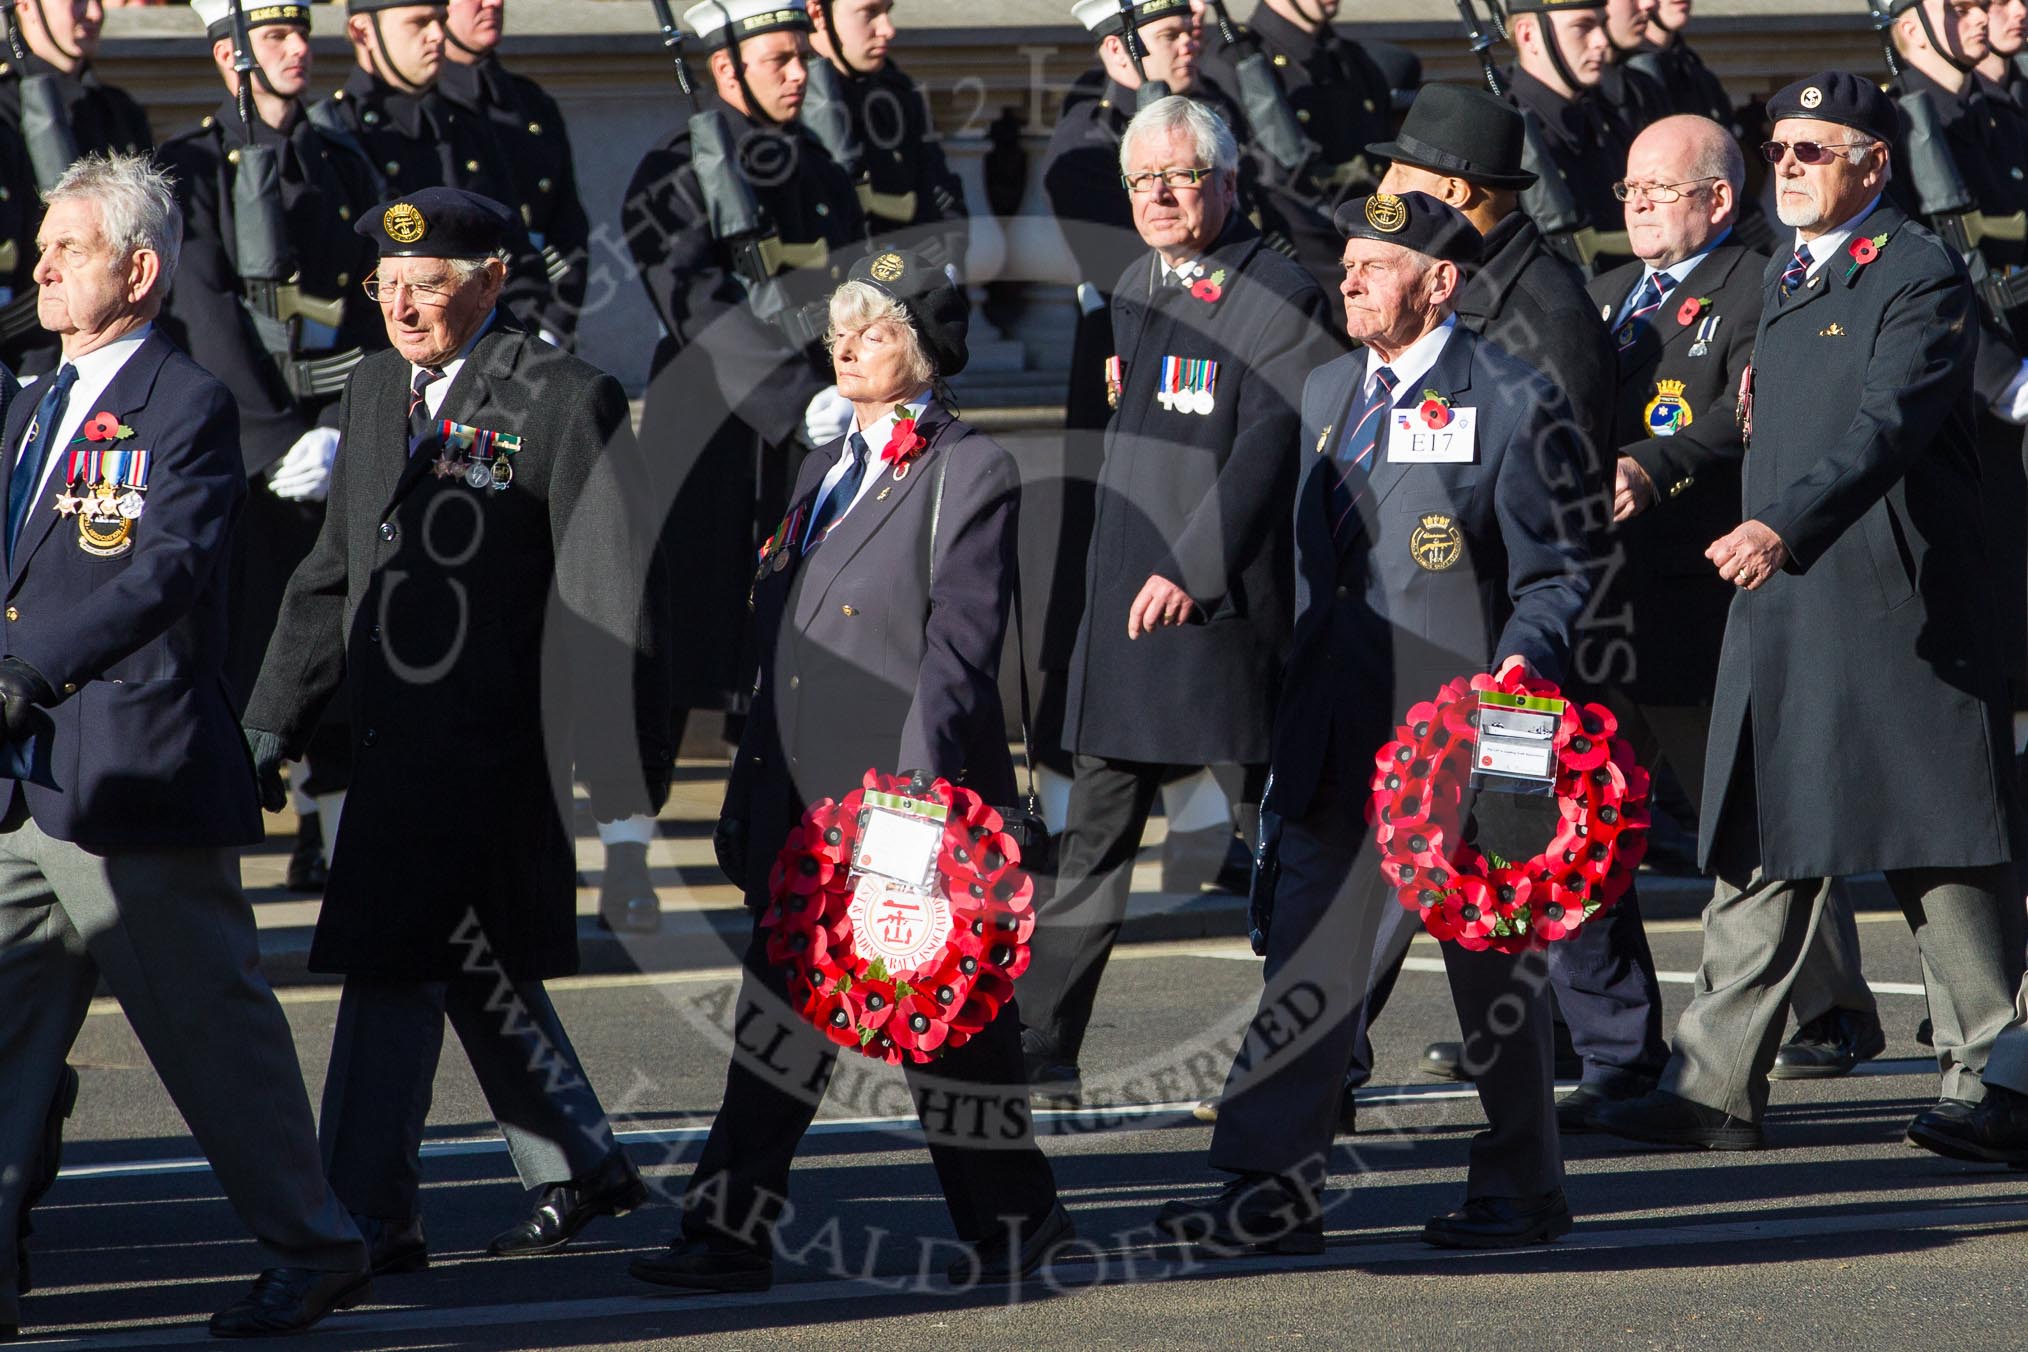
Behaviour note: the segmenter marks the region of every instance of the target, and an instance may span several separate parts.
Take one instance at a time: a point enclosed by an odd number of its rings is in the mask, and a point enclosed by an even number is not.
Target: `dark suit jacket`
[[[1126,385],[1108,431],[1089,555],[1083,620],[1069,667],[1065,746],[1081,754],[1178,765],[1261,764],[1268,756],[1273,690],[1290,631],[1288,505],[1300,464],[1294,441],[1301,381],[1333,349],[1318,320],[1326,301],[1302,268],[1267,248],[1253,227],[1237,216],[1204,262],[1206,280],[1223,271],[1222,295],[1208,302],[1174,285],[1155,285],[1160,262],[1148,251],[1119,280],[1112,310]],[[1128,608],[1153,573],[1187,591],[1199,610],[1198,622],[1127,639]],[[1158,400],[1166,358],[1216,362],[1214,406],[1208,415],[1165,408]]]
[[[50,742],[56,790],[24,782],[18,785],[40,830],[99,854],[132,850],[240,846],[263,836],[251,769],[226,685],[228,559],[233,525],[245,496],[236,411],[226,390],[156,331],[144,340],[86,415],[108,410],[136,431],[128,446],[152,452],[145,513],[133,525],[131,550],[112,558],[83,552],[75,519],[58,517],[53,504],[64,483],[65,447],[51,447],[56,463],[17,540],[4,611],[4,652],[33,666],[59,695]],[[9,490],[16,450],[51,376],[16,396],[5,418],[5,452],[0,454],[0,492]]]
[[[1727,794],[1746,775],[1756,787],[1759,862],[1771,878],[1815,878],[1889,869],[1985,865],[2010,858],[2012,751],[2006,744],[1990,560],[1980,523],[1971,360],[1979,329],[1972,291],[1960,262],[1933,234],[1884,203],[1857,227],[1866,237],[1884,240],[1873,263],[1857,268],[1841,253],[1785,303],[1775,299],[1782,259],[1764,273],[1764,309],[1756,341],[1754,426],[1745,460],[1742,518],[1761,521],[1786,543],[1790,562],[1759,589],[1733,598],[1718,674],[1705,781],[1700,852],[1708,866]]]
[[[867,472],[882,479],[806,557],[793,539],[780,572],[763,558],[751,593],[762,656],[753,699],[722,814],[745,825],[748,842],[744,886],[750,905],[766,904],[768,871],[788,831],[809,803],[850,793],[869,768],[895,773],[920,769],[976,790],[991,804],[1011,804],[1016,791],[997,679],[1015,582],[1020,475],[1011,456],[991,439],[933,406],[917,426],[930,443],[898,483],[880,463],[877,445]],[[806,459],[792,500],[790,518],[808,520],[824,476],[843,452],[843,439]]]
[[[1296,623],[1276,718],[1271,805],[1291,821],[1304,816],[1329,757],[1340,785],[1357,801],[1372,773],[1373,757],[1410,704],[1430,698],[1445,680],[1484,670],[1517,653],[1549,680],[1564,680],[1574,626],[1592,588],[1583,504],[1582,453],[1563,399],[1534,371],[1460,325],[1425,378],[1400,389],[1396,409],[1414,409],[1430,389],[1478,413],[1475,458],[1471,464],[1403,464],[1388,459],[1384,440],[1359,506],[1360,532],[1341,554],[1330,533],[1328,499],[1338,469],[1334,449],[1365,373],[1366,353],[1347,354],[1312,374],[1303,392],[1301,445],[1304,467],[1295,505]],[[1455,542],[1448,566],[1432,568],[1418,561],[1417,545],[1440,537]]]
[[[507,489],[477,488],[434,471],[434,446],[406,455],[409,363],[388,349],[368,356],[350,378],[340,414],[345,439],[317,545],[291,579],[279,624],[245,715],[248,725],[275,731],[296,752],[344,676],[354,748],[354,775],[310,959],[315,969],[437,980],[456,973],[480,934],[510,974],[543,978],[576,968],[574,850],[559,805],[568,805],[570,771],[595,786],[640,786],[643,765],[669,755],[665,656],[657,633],[667,602],[625,396],[614,380],[500,318],[467,358],[440,407],[441,418],[523,438]]]
[[[1642,515],[1613,528],[1604,544],[1600,588],[1580,637],[1574,667],[1586,682],[1613,685],[1645,703],[1695,706],[1709,701],[1732,588],[1704,556],[1705,548],[1739,524],[1739,462],[1745,452],[1736,411],[1739,384],[1751,357],[1762,304],[1762,274],[1768,259],[1730,240],[1720,244],[1676,287],[1617,357],[1618,379],[1612,431],[1603,451],[1608,473],[1619,455],[1633,458],[1656,485],[1657,503]],[[1588,287],[1602,319],[1611,325],[1646,272],[1636,262],[1605,274]],[[1691,300],[1703,302],[1690,323],[1680,322],[1681,311]]]

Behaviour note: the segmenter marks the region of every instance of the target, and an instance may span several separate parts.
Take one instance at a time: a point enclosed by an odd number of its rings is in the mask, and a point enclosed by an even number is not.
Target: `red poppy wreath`
[[[891,1063],[928,1063],[982,1031],[1012,997],[1014,980],[1027,968],[1033,923],[1033,884],[1000,815],[974,792],[941,779],[911,795],[910,780],[868,770],[860,790],[812,805],[787,837],[770,874],[770,904],[759,923],[768,934],[767,958],[789,972],[788,993],[804,1018],[838,1044]],[[904,895],[893,903],[861,891],[853,866],[867,793],[907,796],[947,808],[932,893]]]
[[[1377,753],[1367,815],[1381,853],[1381,868],[1401,904],[1420,913],[1426,929],[1439,940],[1454,940],[1467,949],[1518,952],[1569,936],[1624,894],[1647,847],[1649,773],[1638,765],[1611,712],[1601,705],[1568,703],[1555,735],[1557,831],[1538,853],[1524,861],[1508,861],[1464,843],[1464,798],[1477,740],[1478,692],[1487,691],[1560,699],[1556,684],[1527,677],[1517,668],[1497,677],[1485,674],[1448,681],[1432,700],[1413,705],[1393,739]]]

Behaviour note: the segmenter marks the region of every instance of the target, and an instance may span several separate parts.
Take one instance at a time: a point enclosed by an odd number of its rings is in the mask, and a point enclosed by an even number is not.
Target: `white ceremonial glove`
[[[813,448],[820,448],[844,437],[853,425],[855,414],[854,406],[838,392],[837,386],[833,385],[818,393],[809,404],[805,417],[803,435],[808,445]]]
[[[336,428],[316,427],[304,433],[270,471],[268,482],[270,490],[282,500],[301,502],[322,502],[328,495],[333,464],[339,449],[340,433]]]
[[[1991,412],[1997,417],[2016,425],[2028,425],[2028,361],[2024,361],[2004,391],[1991,406]]]
[[[559,334],[546,327],[538,328],[538,337],[543,341],[553,347],[560,349],[565,348],[565,341]]]

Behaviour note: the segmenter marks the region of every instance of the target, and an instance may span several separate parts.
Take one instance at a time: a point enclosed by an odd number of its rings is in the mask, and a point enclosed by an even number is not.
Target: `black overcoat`
[[[668,759],[667,694],[658,628],[667,608],[625,396],[615,380],[498,317],[459,370],[439,410],[442,419],[522,438],[509,486],[496,491],[438,471],[436,445],[406,453],[410,365],[388,349],[368,356],[353,373],[340,410],[345,439],[318,544],[291,580],[279,626],[245,716],[249,726],[277,731],[289,751],[299,750],[341,677],[346,678],[355,767],[310,958],[312,969],[425,980],[456,976],[481,935],[510,975],[535,978],[571,973],[577,963],[573,843],[559,806],[569,804],[569,771],[595,787],[640,785],[644,766]]]
[[[1291,622],[1290,502],[1299,466],[1296,436],[1301,383],[1334,350],[1319,321],[1326,300],[1302,267],[1264,247],[1258,232],[1237,216],[1203,262],[1205,281],[1216,280],[1220,295],[1210,300],[1161,281],[1160,262],[1152,251],[1129,268],[1115,288],[1114,327],[1125,372],[1124,389],[1107,435],[1087,571],[1085,608],[1069,672],[1064,744],[1077,753],[1129,760],[1192,765],[1267,761],[1274,689]],[[1127,639],[1128,608],[1152,573],[1182,586],[1198,607],[1197,622]],[[1210,413],[1165,408],[1159,399],[1167,358],[1217,363]]]
[[[1729,240],[1716,246],[1669,294],[1660,310],[1617,350],[1617,396],[1606,458],[1632,457],[1649,476],[1658,496],[1647,512],[1614,527],[1604,543],[1599,585],[1579,632],[1573,667],[1580,680],[1613,686],[1642,703],[1691,707],[1709,702],[1733,586],[1721,579],[1703,551],[1738,524],[1739,462],[1745,451],[1736,414],[1738,386],[1751,357],[1762,305],[1762,277],[1768,259]],[[1645,265],[1634,262],[1592,281],[1589,292],[1608,325],[1617,318],[1645,274]]]
[[[1971,381],[1978,322],[1964,269],[1938,239],[1884,203],[1858,224],[1860,235],[1883,241],[1873,262],[1859,267],[1842,251],[1785,303],[1774,298],[1783,259],[1769,265],[1755,354],[1753,424],[1744,463],[1743,517],[1770,527],[1788,547],[1789,563],[1760,588],[1733,598],[1718,673],[1701,816],[1700,860],[1709,866],[1728,797],[1753,775],[1757,815],[1736,825],[1755,834],[1761,866],[1771,878],[1814,878],[1889,869],[1981,866],[2009,859],[2011,754],[2005,745],[1990,560],[1981,529]],[[1725,856],[1754,843],[1726,841]]]

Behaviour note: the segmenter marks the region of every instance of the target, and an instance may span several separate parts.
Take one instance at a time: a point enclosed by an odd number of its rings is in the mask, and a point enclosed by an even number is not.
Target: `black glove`
[[[280,772],[280,767],[285,758],[283,745],[279,734],[259,728],[245,727],[243,733],[249,752],[260,804],[267,812],[281,812],[287,805],[287,793]]]
[[[17,657],[0,658],[0,729],[9,740],[21,740],[46,724],[46,717],[38,713],[37,707],[55,703],[55,692],[46,680],[31,666]]]
[[[743,820],[721,816],[715,827],[713,837],[714,854],[719,867],[730,882],[743,889],[746,885],[747,825]]]

